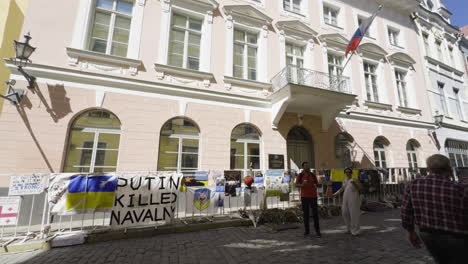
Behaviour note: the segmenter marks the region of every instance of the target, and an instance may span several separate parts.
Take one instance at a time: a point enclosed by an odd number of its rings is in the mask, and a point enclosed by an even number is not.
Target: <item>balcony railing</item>
[[[271,80],[272,84],[273,92],[275,92],[290,84],[300,85],[305,86],[344,93],[351,94],[350,81],[350,77],[332,75],[325,73],[320,72],[298,67],[294,65],[288,65],[281,71],[275,76]]]

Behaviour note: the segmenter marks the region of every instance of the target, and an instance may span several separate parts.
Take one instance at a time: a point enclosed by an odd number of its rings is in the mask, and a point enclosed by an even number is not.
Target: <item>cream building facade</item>
[[[283,158],[285,168],[297,169],[302,161],[309,161],[314,168],[371,167],[424,167],[425,157],[438,151],[434,131],[433,113],[427,94],[426,58],[420,44],[419,28],[414,21],[414,12],[420,9],[420,1],[330,0],[247,0],[243,1],[185,0],[79,0],[75,1],[38,0],[30,2],[22,32],[31,31],[33,46],[38,47],[25,71],[37,77],[37,87],[27,93],[19,107],[6,104],[0,117],[0,173],[177,170],[186,171],[216,169],[264,170],[271,167],[270,157]],[[384,7],[347,67],[343,69],[346,45],[361,21],[371,15],[382,2]],[[15,71],[12,77],[25,86],[23,77]],[[10,60],[6,64],[14,71],[15,67]]]

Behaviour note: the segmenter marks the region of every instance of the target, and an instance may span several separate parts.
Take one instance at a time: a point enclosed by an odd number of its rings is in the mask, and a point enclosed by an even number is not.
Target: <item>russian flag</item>
[[[372,16],[363,21],[356,31],[348,45],[346,49],[345,56],[346,57],[348,53],[357,49],[362,39],[367,32],[370,26],[375,18],[382,8],[381,4],[375,12],[374,12]]]

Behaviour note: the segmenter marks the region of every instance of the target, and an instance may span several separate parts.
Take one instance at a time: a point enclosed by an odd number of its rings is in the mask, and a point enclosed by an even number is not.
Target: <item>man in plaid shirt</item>
[[[404,196],[401,211],[403,227],[407,230],[408,239],[414,247],[420,248],[420,241],[415,229],[415,225],[419,225],[420,236],[429,251],[437,263],[468,263],[468,195],[465,191],[464,186],[452,181],[453,177],[449,159],[443,155],[437,154],[427,158],[428,176],[417,179],[407,186]]]

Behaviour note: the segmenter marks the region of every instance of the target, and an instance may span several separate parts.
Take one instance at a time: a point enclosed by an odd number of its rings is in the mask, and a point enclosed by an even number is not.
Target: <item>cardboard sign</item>
[[[21,197],[0,197],[0,225],[16,225],[17,221],[18,215],[20,208]]]
[[[43,192],[44,188],[44,184],[45,178],[43,174],[34,174],[30,175],[13,175],[10,177],[9,196],[20,195],[30,195],[39,194]]]

